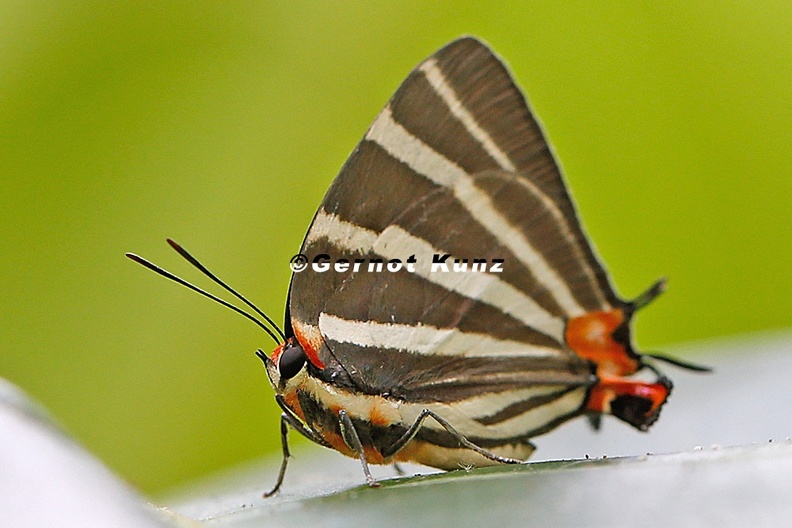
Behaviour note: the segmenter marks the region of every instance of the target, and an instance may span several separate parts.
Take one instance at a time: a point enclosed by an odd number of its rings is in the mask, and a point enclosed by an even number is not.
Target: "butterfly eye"
[[[282,380],[290,379],[297,375],[305,364],[307,358],[303,349],[299,344],[293,344],[289,343],[284,348],[278,360],[278,371]]]

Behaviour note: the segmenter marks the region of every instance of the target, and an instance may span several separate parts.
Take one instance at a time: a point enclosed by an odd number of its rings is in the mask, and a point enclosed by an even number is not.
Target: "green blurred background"
[[[277,412],[264,371],[252,351],[272,347],[268,337],[243,319],[125,260],[124,251],[135,251],[202,284],[206,283],[164,244],[173,236],[280,322],[289,275],[288,265],[326,188],[366,128],[411,68],[446,42],[466,32],[483,38],[505,57],[541,119],[560,158],[585,223],[624,297],[635,296],[659,276],[668,275],[670,291],[638,320],[637,337],[644,350],[674,343],[789,326],[792,184],[792,6],[789,2],[663,3],[526,2],[514,7],[458,2],[86,2],[0,2],[0,269],[4,301],[0,310],[0,372],[39,399],[76,438],[134,484],[154,494],[182,481],[278,449]]]

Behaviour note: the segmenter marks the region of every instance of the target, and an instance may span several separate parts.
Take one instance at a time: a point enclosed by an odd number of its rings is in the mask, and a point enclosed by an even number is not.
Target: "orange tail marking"
[[[624,314],[621,308],[609,311],[591,312],[568,321],[565,332],[565,338],[570,348],[583,358],[591,361],[597,365],[597,374],[601,376],[623,376],[635,373],[639,366],[638,360],[629,353],[625,345],[615,340],[612,334],[624,321]]]
[[[666,384],[660,382],[652,383],[621,378],[605,378],[592,388],[587,404],[588,410],[604,413],[611,413],[611,404],[617,397],[622,396],[632,397],[650,402],[650,406],[644,414],[650,416],[657,412],[667,398],[670,390]]]

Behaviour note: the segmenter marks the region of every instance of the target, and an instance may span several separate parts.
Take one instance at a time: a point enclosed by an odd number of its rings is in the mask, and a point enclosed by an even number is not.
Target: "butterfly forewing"
[[[386,106],[328,191],[301,251],[310,256],[325,253],[335,258],[386,258],[373,247],[387,229],[391,227],[389,250],[398,253],[399,235],[410,242],[403,249],[419,247],[470,259],[496,255],[505,260],[505,272],[497,282],[524,295],[527,305],[538,305],[548,316],[563,317],[612,306],[620,303],[578,225],[575,212],[549,148],[538,125],[503,64],[486,46],[468,37],[448,45],[415,69]],[[398,305],[371,302],[373,277],[366,273],[307,273],[294,276],[288,305],[293,319],[316,326],[320,314],[354,313],[361,320],[372,315],[365,310],[384,310],[392,323],[399,312]],[[443,297],[455,297],[457,317],[482,301],[474,293],[449,290],[446,285],[411,276],[412,290],[402,287],[403,302],[410,303],[423,285],[437,298],[418,307],[439,306]],[[548,330],[547,315],[527,326],[549,335],[562,344],[558,328]],[[400,322],[406,324],[427,323],[412,310]],[[476,318],[497,335],[499,324],[490,317]],[[335,295],[352,287],[369,295]],[[389,257],[405,259],[412,253],[402,252]],[[448,314],[441,323],[452,324],[455,318]],[[402,229],[410,222],[415,233]]]
[[[394,121],[433,150],[470,175],[489,170],[501,170],[517,174],[525,180],[526,189],[544,202],[538,209],[516,198],[497,203],[496,207],[511,204],[518,207],[529,208],[536,214],[551,213],[551,220],[563,223],[567,259],[581,259],[586,281],[576,280],[581,272],[579,268],[569,269],[564,262],[553,262],[554,247],[543,248],[541,244],[555,244],[557,240],[547,237],[537,243],[537,247],[559,275],[571,284],[578,303],[587,311],[619,304],[604,270],[593,253],[582,231],[556,162],[540,126],[530,110],[522,93],[503,64],[487,46],[472,38],[463,38],[447,46],[428,59],[413,71],[388,104]],[[386,122],[382,113],[374,123]]]
[[[290,321],[303,335],[310,334],[324,364],[342,368],[355,389],[367,394],[387,394],[419,405],[428,402],[460,402],[491,397],[493,404],[481,406],[481,419],[491,416],[511,417],[578,390],[567,410],[579,408],[585,397],[585,387],[592,382],[590,366],[564,345],[564,318],[607,308],[619,302],[580,228],[557,166],[541,130],[503,64],[482,43],[466,37],[448,45],[416,68],[382,111],[329,190],[309,230],[301,252],[311,258],[324,253],[334,259],[416,259],[415,271],[369,272],[365,263],[360,271],[314,273],[310,270],[293,276],[289,301]],[[503,261],[501,273],[431,271],[433,257],[445,255],[450,269],[455,259]],[[542,426],[556,417],[550,415],[531,424]]]

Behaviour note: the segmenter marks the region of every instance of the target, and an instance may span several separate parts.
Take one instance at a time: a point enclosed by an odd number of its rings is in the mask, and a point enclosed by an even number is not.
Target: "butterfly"
[[[374,121],[327,192],[307,232],[290,283],[283,330],[245,298],[225,284],[182,247],[169,239],[176,251],[260,315],[267,323],[131,253],[130,258],[243,314],[264,328],[278,344],[270,355],[258,350],[280,407],[283,460],[272,495],[282,486],[289,456],[288,433],[291,428],[316,443],[360,460],[369,485],[377,485],[367,466],[410,461],[446,470],[523,462],[536,449],[530,440],[573,418],[586,415],[596,427],[602,415],[610,415],[644,431],[656,421],[673,385],[647,358],[663,360],[691,370],[708,370],[673,358],[637,353],[632,344],[631,321],[636,312],[665,290],[662,279],[633,301],[621,300],[582,229],[558,165],[541,128],[503,62],[482,41],[465,36],[443,47],[413,70]],[[653,375],[652,381],[630,377],[643,369]]]

